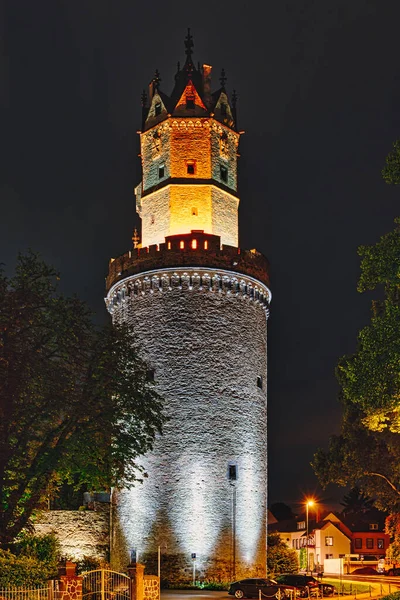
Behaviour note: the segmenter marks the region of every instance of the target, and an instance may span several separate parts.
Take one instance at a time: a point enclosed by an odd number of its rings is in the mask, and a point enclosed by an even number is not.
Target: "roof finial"
[[[192,51],[194,45],[192,36],[190,33],[190,28],[188,28],[188,32],[186,37],[185,40],[185,52],[187,56],[187,61],[191,61]]]
[[[138,246],[140,241],[140,237],[136,228],[135,227],[132,238],[133,243],[133,247],[136,249]]]
[[[157,70],[156,68],[155,73],[153,80],[155,87],[155,88],[158,92],[160,82],[161,80],[160,75],[158,69]]]
[[[235,89],[234,88],[232,95],[232,104],[235,108],[236,106],[238,97]]]
[[[227,80],[224,67],[223,69],[222,67],[220,79],[221,87],[224,88]]]

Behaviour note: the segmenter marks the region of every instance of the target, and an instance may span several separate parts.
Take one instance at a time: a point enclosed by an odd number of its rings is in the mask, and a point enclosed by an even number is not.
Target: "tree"
[[[386,159],[386,166],[383,168],[382,173],[383,179],[389,184],[396,185],[400,184],[400,140],[396,140],[393,144],[393,151],[389,153]]]
[[[277,532],[267,535],[267,570],[269,574],[277,575],[284,573],[296,573],[299,568],[298,558],[295,550],[288,547]]]
[[[144,474],[136,459],[151,448],[157,433],[161,433],[165,417],[162,412],[162,400],[156,391],[145,363],[141,358],[132,333],[128,328],[107,326],[99,330],[93,325],[89,311],[85,304],[75,297],[64,297],[57,292],[58,274],[31,252],[18,257],[15,275],[9,279],[0,271],[0,543],[11,541],[27,525],[32,514],[45,498],[54,493],[65,479],[79,487],[84,484],[93,490],[132,484]]]
[[[359,515],[361,513],[367,513],[373,508],[374,500],[361,491],[357,485],[348,492],[350,493],[343,495],[343,500],[340,504],[343,506],[342,513],[343,516],[347,516],[351,514]]]
[[[384,510],[392,511],[400,509],[400,306],[399,298],[400,274],[400,221],[396,220],[397,228],[382,237],[376,245],[358,249],[361,256],[361,274],[358,286],[360,292],[383,287],[384,299],[373,301],[371,323],[359,333],[356,354],[340,358],[336,372],[340,387],[340,398],[343,408],[342,428],[341,435],[330,437],[328,451],[318,450],[312,464],[323,487],[330,483],[358,485],[361,492],[376,499],[376,506]]]

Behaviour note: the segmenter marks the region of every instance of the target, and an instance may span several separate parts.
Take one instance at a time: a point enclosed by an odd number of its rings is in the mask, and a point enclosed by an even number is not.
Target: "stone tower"
[[[187,580],[196,579],[230,580],[247,576],[265,575],[266,562],[267,438],[267,321],[270,299],[267,259],[255,250],[243,250],[238,247],[238,221],[237,160],[240,133],[237,128],[235,94],[230,100],[225,88],[226,78],[222,71],[219,90],[211,91],[211,66],[196,67],[192,60],[193,41],[189,31],[185,41],[186,59],[183,69],[178,66],[172,93],[168,96],[161,89],[158,71],[150,84],[148,97],[143,93],[140,140],[143,180],[135,190],[137,210],[142,220],[141,244],[135,236],[133,249],[110,262],[107,280],[107,306],[114,321],[132,323],[170,418],[152,452],[142,459],[148,475],[142,485],[117,493],[114,523],[114,555],[116,551],[117,530],[127,551],[135,549],[140,561],[152,560],[161,549],[161,579]]]

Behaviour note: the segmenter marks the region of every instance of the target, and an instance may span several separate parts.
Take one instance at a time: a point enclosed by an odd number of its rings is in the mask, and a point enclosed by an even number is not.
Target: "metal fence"
[[[55,600],[56,596],[55,582],[50,582],[46,587],[30,587],[32,588],[18,587],[14,586],[6,589],[0,587],[0,600]]]

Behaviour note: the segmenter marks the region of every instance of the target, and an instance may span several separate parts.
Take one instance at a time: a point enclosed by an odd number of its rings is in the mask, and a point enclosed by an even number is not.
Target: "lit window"
[[[369,529],[372,530],[378,530],[378,524],[376,523],[370,523],[369,525]]]
[[[300,530],[304,529],[306,528],[306,524],[305,521],[299,521],[297,524],[297,529]]]
[[[362,547],[362,538],[355,538],[355,549],[361,549]]]
[[[333,558],[333,554],[325,554],[325,559],[329,559]]]
[[[374,541],[373,538],[367,538],[366,541],[366,548],[369,549],[373,549],[374,545]]]
[[[237,466],[233,464],[229,464],[231,465],[228,465],[228,479],[232,481],[236,481],[237,479]]]
[[[171,244],[170,240],[167,244],[167,249],[170,250],[171,248]]]
[[[228,170],[226,166],[220,165],[220,175],[221,179],[223,182],[227,182],[228,178]]]
[[[187,174],[194,175],[195,173],[195,163],[192,161],[188,161],[187,164]]]
[[[333,537],[331,536],[326,536],[325,539],[325,545],[328,546],[333,546]]]
[[[192,208],[192,216],[198,216],[198,209],[196,208]]]
[[[180,249],[184,249],[184,241],[180,241]]]
[[[193,239],[191,243],[192,250],[193,249],[197,249],[197,240],[195,239]]]
[[[384,549],[384,539],[380,538],[378,538],[377,543],[377,548],[380,549]]]
[[[159,177],[160,179],[164,177],[165,173],[165,165],[163,164],[159,166]]]
[[[161,114],[161,104],[162,103],[158,102],[155,105],[155,116],[157,116]]]
[[[263,380],[262,376],[257,376],[257,387],[261,389],[262,389],[263,385]]]
[[[193,97],[187,97],[186,100],[186,109],[194,109],[195,107],[195,102]]]
[[[204,242],[204,249],[207,250],[208,248],[208,242],[206,239]]]

